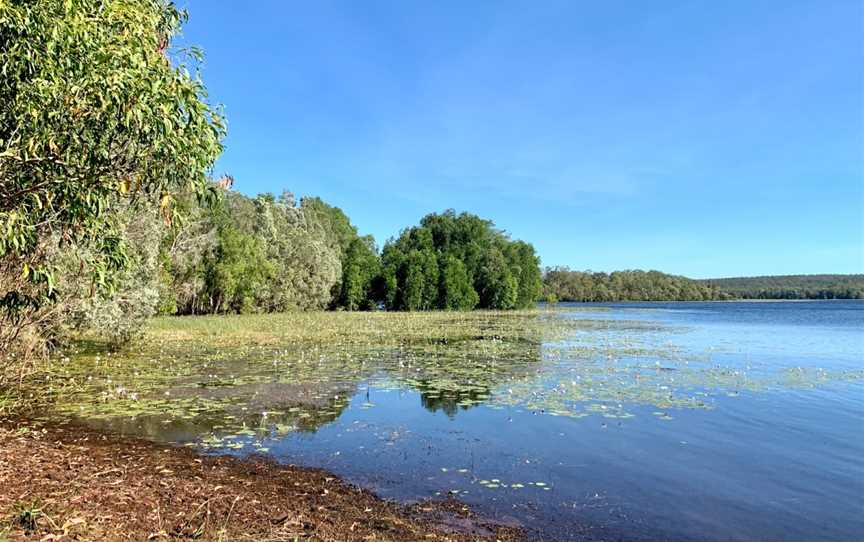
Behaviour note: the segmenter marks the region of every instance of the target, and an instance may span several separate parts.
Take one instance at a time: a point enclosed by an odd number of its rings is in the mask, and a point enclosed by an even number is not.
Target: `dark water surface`
[[[311,400],[283,411],[297,414],[273,423],[268,394],[285,395],[286,388],[256,381],[246,397],[241,385],[196,387],[211,398],[244,397],[237,408],[261,419],[257,429],[221,431],[219,424],[142,423],[136,416],[105,416],[91,422],[168,441],[205,445],[220,453],[265,453],[287,462],[325,468],[390,498],[408,501],[453,493],[485,514],[526,525],[542,540],[856,540],[864,535],[864,302],[823,302],[581,304],[554,317],[584,320],[586,325],[562,340],[538,346],[533,360],[496,364],[492,371],[460,379],[458,393],[439,379],[407,378],[402,371],[413,361],[371,354],[349,378],[335,377],[310,389],[298,383],[290,390]],[[175,401],[186,387],[167,391]],[[240,361],[231,371],[243,371]]]

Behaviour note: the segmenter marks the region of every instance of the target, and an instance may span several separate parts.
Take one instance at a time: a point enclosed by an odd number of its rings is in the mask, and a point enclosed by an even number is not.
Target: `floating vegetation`
[[[552,489],[549,485],[544,482],[527,481],[524,484],[519,482],[505,482],[497,478],[488,480],[482,479],[477,482],[479,485],[487,489],[502,489],[519,490],[527,487],[537,489],[548,491]]]
[[[727,366],[714,361],[710,352],[686,352],[670,343],[669,334],[686,333],[687,328],[667,328],[652,322],[592,319],[590,313],[540,310],[507,312],[373,313],[312,313],[155,319],[147,340],[134,351],[112,355],[91,342],[65,354],[51,383],[56,396],[53,414],[163,440],[190,442],[208,450],[249,450],[266,453],[269,441],[292,434],[313,431],[337,419],[353,402],[357,409],[377,409],[373,394],[396,389],[416,390],[425,409],[450,415],[481,406],[573,419],[595,416],[621,423],[635,416],[639,407],[653,407],[656,419],[671,421],[673,409],[714,409],[719,398],[733,398],[741,393],[791,387],[806,388],[841,380],[861,380],[862,370],[841,372],[799,367],[770,371],[752,366]],[[541,482],[514,485],[495,480],[479,480],[487,488],[547,487]],[[401,435],[382,436],[385,445],[392,445]]]

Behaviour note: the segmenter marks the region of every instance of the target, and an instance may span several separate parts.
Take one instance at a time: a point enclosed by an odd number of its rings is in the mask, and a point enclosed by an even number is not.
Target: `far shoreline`
[[[749,298],[745,299],[711,300],[631,300],[609,301],[559,301],[551,306],[563,304],[599,305],[624,304],[673,303],[775,303],[795,303],[818,302],[864,302],[864,299],[760,299]],[[541,306],[549,306],[548,302],[540,302]]]

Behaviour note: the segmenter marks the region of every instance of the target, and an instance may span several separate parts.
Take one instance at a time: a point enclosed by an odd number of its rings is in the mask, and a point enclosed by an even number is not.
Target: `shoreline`
[[[465,504],[455,500],[429,500],[408,506],[385,500],[324,470],[277,463],[260,455],[244,458],[204,455],[184,447],[157,444],[142,439],[97,431],[74,424],[38,422],[0,419],[0,540],[167,540],[171,539],[285,541],[405,541],[418,540],[448,542],[484,541],[516,542],[526,540],[525,531],[476,516]]]
[[[864,299],[849,298],[821,299],[772,299],[747,298],[743,299],[709,300],[645,300],[623,301],[558,301],[557,304],[567,303],[568,304],[593,305],[598,305],[656,303],[795,303],[818,302],[862,302]]]

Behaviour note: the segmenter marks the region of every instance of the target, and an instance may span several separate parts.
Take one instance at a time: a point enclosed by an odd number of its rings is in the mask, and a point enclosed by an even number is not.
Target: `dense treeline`
[[[91,329],[118,345],[139,335],[147,318],[157,314],[212,314],[278,312],[301,310],[469,310],[475,308],[508,309],[528,307],[538,299],[541,286],[539,260],[530,244],[511,240],[488,221],[466,213],[431,214],[387,244],[380,255],[371,236],[362,236],[342,211],[314,197],[296,200],[292,194],[249,196],[213,185],[215,196],[202,201],[192,193],[178,193],[175,198],[179,220],[169,223],[161,218],[156,207],[111,200],[116,242],[131,249],[122,268],[113,273],[111,288],[99,288],[80,263],[99,247],[96,240],[56,248],[50,260],[56,297],[41,308],[59,317],[50,321],[53,337],[60,338]],[[219,184],[228,187],[234,179],[225,178]]]
[[[539,262],[530,244],[510,240],[490,222],[469,214],[456,215],[453,211],[425,216],[420,226],[403,231],[399,238],[388,242],[380,257],[372,237],[361,237],[342,211],[316,198],[304,198],[298,203],[288,191],[277,197],[267,194],[251,198],[230,190],[215,204],[189,206],[185,226],[168,229],[162,243],[160,276],[167,281],[160,285],[159,311],[166,314],[239,313],[326,309],[369,310],[381,307],[391,310],[471,309],[477,307],[503,309],[526,307],[535,302],[540,292]]]
[[[564,267],[546,268],[543,275],[543,298],[549,300],[593,302],[630,301],[701,301],[743,299],[864,299],[864,275],[803,275],[748,277],[716,279],[694,279],[652,271],[635,270],[606,273],[573,271]]]
[[[113,273],[111,289],[94,288],[90,275],[81,271],[80,261],[97,248],[96,240],[57,250],[51,261],[57,298],[44,306],[62,316],[55,337],[70,336],[85,330],[98,330],[99,335],[119,345],[141,333],[146,319],[157,314],[171,315],[279,312],[301,310],[469,310],[475,308],[505,309],[524,308],[536,302],[542,288],[539,261],[531,245],[510,239],[489,221],[467,213],[456,215],[453,211],[425,216],[419,226],[404,230],[398,238],[389,241],[380,255],[372,236],[361,236],[343,211],[311,196],[298,201],[288,192],[250,197],[230,189],[234,179],[228,176],[212,184],[212,197],[201,199],[192,192],[174,194],[177,221],[164,221],[153,205],[133,205],[110,199],[115,226],[115,243],[131,248],[122,268]]]
[[[492,309],[524,308],[534,304],[541,292],[541,277],[538,258],[532,246],[522,241],[514,241],[502,232],[495,229],[492,222],[467,213],[456,215],[452,210],[441,214],[430,214],[423,218],[420,225],[403,231],[398,238],[387,243],[382,252],[380,282],[381,300],[387,308],[399,310],[423,310],[438,309],[467,310],[477,307]]]
[[[238,313],[322,309],[332,306],[341,281],[343,259],[353,241],[359,239],[356,229],[342,211],[315,198],[305,198],[298,203],[288,191],[277,197],[267,193],[253,198],[228,190],[215,204],[197,205],[192,200],[185,212],[188,221],[182,226],[166,230],[161,253],[161,274],[168,282],[161,287],[160,312],[169,314]]]
[[[704,284],[685,277],[666,274],[658,271],[631,270],[608,273],[585,271],[573,271],[565,267],[546,268],[543,277],[544,298],[549,301],[607,302],[620,301],[709,301],[729,298],[711,284]]]
[[[751,299],[864,299],[864,275],[858,274],[843,275],[830,274],[826,275],[795,275],[746,277],[699,280],[700,283],[712,286],[736,298]]]

